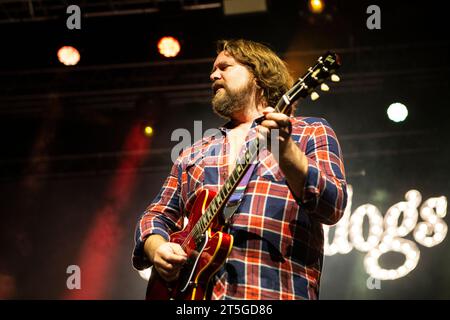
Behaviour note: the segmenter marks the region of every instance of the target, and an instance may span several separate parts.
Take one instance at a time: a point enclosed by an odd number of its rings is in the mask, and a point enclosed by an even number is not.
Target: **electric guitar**
[[[223,231],[223,219],[220,214],[232,194],[257,156],[259,147],[257,139],[253,139],[249,145],[242,159],[238,160],[235,168],[218,193],[205,189],[200,192],[196,198],[190,213],[188,222],[182,231],[174,233],[170,236],[170,241],[179,244],[186,253],[188,257],[186,262],[181,269],[179,278],[175,281],[168,283],[161,278],[157,271],[153,269],[148,283],[146,296],[146,300],[167,300],[171,299],[184,300],[201,300],[206,299],[211,279],[224,263],[231,251],[233,244],[233,237]],[[299,78],[292,87],[284,94],[275,107],[275,112],[289,114],[293,103],[300,98],[305,98],[310,95],[314,101],[318,95],[313,90],[320,84],[323,91],[328,91],[329,87],[323,82],[329,78],[334,82],[339,81],[339,77],[334,73],[341,64],[340,58],[336,53],[328,52],[319,58],[314,66],[309,68],[305,75]]]

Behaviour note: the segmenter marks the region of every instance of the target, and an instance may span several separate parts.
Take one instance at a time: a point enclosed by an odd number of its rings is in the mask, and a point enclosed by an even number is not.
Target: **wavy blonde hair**
[[[256,79],[258,86],[263,90],[264,96],[268,106],[275,107],[278,101],[287,90],[293,85],[294,81],[288,70],[287,65],[275,52],[265,45],[254,41],[242,39],[234,39],[230,40],[219,40],[217,43],[217,55],[224,50],[240,63],[247,67]],[[294,110],[290,112],[293,114]]]

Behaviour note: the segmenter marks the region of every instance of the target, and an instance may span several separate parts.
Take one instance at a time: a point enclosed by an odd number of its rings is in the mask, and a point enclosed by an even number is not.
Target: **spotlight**
[[[144,128],[144,134],[149,137],[151,137],[153,134],[153,129],[150,125],[146,125]]]
[[[323,1],[321,0],[310,0],[309,3],[309,8],[312,13],[319,14],[324,10],[324,6],[325,6]]]
[[[392,103],[387,110],[387,112],[389,119],[395,122],[401,122],[405,120],[408,115],[408,111],[406,106],[400,103]]]
[[[160,54],[164,56],[169,58],[177,56],[180,51],[181,47],[179,42],[176,38],[169,36],[165,36],[158,41],[158,49]]]
[[[80,54],[78,50],[75,48],[71,46],[63,46],[58,50],[57,55],[60,62],[67,66],[71,66],[75,65],[79,62],[80,58]]]

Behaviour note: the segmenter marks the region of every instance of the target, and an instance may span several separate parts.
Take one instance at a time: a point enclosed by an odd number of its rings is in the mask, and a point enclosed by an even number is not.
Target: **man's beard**
[[[247,85],[232,92],[225,84],[221,87],[223,92],[217,93],[213,96],[212,100],[212,104],[214,112],[220,116],[226,119],[231,119],[233,114],[241,111],[245,109],[249,103],[252,90],[252,83],[250,80]]]

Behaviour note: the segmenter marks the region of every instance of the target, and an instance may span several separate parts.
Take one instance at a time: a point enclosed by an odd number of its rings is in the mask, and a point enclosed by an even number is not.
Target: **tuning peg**
[[[317,101],[315,100],[319,99],[320,96],[319,95],[317,92],[313,91],[311,94],[311,100],[313,101]]]
[[[321,88],[322,91],[327,92],[331,89],[330,88],[326,83],[322,83],[320,88]]]
[[[332,74],[334,75],[331,75],[331,81],[335,82],[339,82],[340,81],[340,77],[336,74]]]

